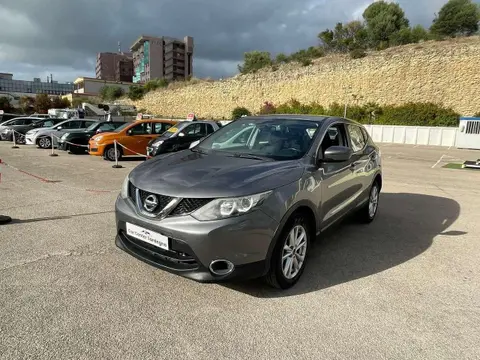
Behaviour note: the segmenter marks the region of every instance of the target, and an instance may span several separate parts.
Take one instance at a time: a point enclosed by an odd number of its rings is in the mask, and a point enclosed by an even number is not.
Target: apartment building
[[[101,80],[112,81],[131,82],[133,77],[133,65],[132,54],[123,52],[116,53],[108,52],[103,52],[101,53],[97,53],[96,64],[96,78]]]
[[[187,36],[182,40],[169,37],[155,37],[142,35],[139,39],[137,39],[130,49],[133,55],[133,64],[134,70],[133,83],[143,83],[153,79],[165,79],[170,81],[179,80],[184,80],[193,74],[193,51],[194,45],[192,37]]]

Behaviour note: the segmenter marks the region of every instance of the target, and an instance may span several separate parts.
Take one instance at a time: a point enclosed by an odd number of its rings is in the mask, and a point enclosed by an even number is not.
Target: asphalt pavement
[[[153,268],[115,248],[114,202],[126,174],[143,160],[137,159],[121,162],[123,169],[113,169],[111,163],[99,158],[62,152],[56,157],[49,156],[50,152],[29,146],[12,149],[10,143],[0,142],[0,213],[14,218],[10,224],[0,226],[0,359],[344,359],[480,359],[480,292],[479,257],[480,171],[442,168],[445,163],[480,159],[480,152],[420,146],[382,145],[384,184],[378,216],[371,225],[360,225],[351,219],[328,231],[316,245],[303,278],[294,288],[284,292],[272,290],[259,281],[227,284],[202,284]]]

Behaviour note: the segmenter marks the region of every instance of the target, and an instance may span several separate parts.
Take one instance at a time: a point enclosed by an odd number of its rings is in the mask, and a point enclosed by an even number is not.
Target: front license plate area
[[[126,222],[126,231],[128,235],[145,242],[165,250],[169,250],[169,246],[168,237],[162,235],[158,233],[133,224]]]

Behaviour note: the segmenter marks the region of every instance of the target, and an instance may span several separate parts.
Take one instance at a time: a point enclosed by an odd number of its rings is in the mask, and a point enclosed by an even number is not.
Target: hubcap
[[[41,147],[45,148],[50,147],[50,140],[47,138],[43,138],[39,140],[40,147]]]
[[[369,214],[370,218],[373,218],[375,215],[377,210],[378,204],[379,193],[378,192],[378,188],[377,186],[373,186],[371,192],[369,202]]]
[[[118,154],[117,156],[115,149],[114,148],[110,148],[108,151],[107,155],[109,159],[114,160],[118,158]]]
[[[307,249],[307,236],[305,228],[301,225],[297,225],[290,231],[287,237],[283,248],[282,257],[282,271],[284,276],[288,279],[292,279],[299,273],[303,266]]]

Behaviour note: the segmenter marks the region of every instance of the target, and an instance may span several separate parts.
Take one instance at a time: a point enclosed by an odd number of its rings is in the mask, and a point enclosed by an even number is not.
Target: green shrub
[[[145,93],[151,91],[161,88],[165,88],[168,86],[169,82],[165,79],[154,79],[145,83],[144,87],[143,85],[144,91]]]
[[[433,103],[408,103],[403,105],[393,106],[387,106],[383,107],[381,115],[376,119],[375,123],[390,125],[432,126],[458,126],[460,115],[452,109],[443,107]]]
[[[232,114],[231,116],[232,120],[236,120],[240,118],[245,115],[250,117],[251,113],[247,108],[243,107],[237,107],[232,110]]]
[[[129,99],[134,101],[142,99],[145,93],[145,91],[143,87],[141,86],[133,85],[129,87],[129,90],[127,95]]]
[[[375,103],[370,102],[363,105],[358,105],[348,104],[347,109],[347,118],[366,124],[404,125],[417,126],[458,126],[459,116],[454,110],[432,103],[409,103],[401,105],[392,105],[382,107]],[[322,115],[344,117],[345,105],[336,102],[331,104],[326,108],[317,103],[303,104],[293,99],[285,103],[281,104],[275,107],[271,102],[265,102],[260,111],[261,114],[291,114]]]

